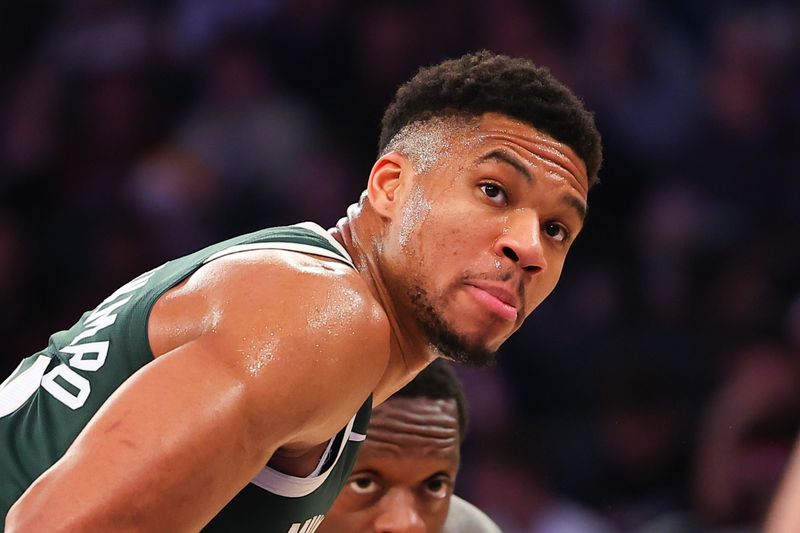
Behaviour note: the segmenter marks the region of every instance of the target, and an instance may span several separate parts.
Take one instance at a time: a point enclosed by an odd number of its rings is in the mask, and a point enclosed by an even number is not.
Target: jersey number
[[[35,392],[40,386],[61,403],[74,410],[83,406],[92,390],[89,380],[77,373],[73,368],[88,371],[96,371],[104,364],[108,348],[108,341],[89,343],[73,347],[67,347],[61,351],[73,354],[68,364],[63,363],[58,365],[49,372],[45,372],[51,360],[49,356],[41,354],[25,370],[20,370],[25,362],[0,387],[0,418],[9,414],[23,405]],[[93,353],[93,358],[85,356]]]
[[[8,415],[22,406],[36,391],[40,386],[61,403],[74,410],[84,405],[91,391],[90,381],[72,369],[94,372],[99,370],[106,362],[110,341],[78,342],[96,335],[100,331],[113,325],[117,318],[118,309],[130,301],[132,297],[131,293],[143,287],[157,270],[165,266],[163,265],[138,277],[119,288],[99,305],[85,320],[82,331],[69,344],[58,351],[63,354],[71,354],[67,363],[61,363],[45,374],[52,357],[43,354],[24,360],[11,376],[0,385],[0,418]]]

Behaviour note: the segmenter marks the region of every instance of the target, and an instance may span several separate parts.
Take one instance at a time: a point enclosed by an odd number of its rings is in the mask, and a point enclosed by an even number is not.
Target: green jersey
[[[118,289],[93,310],[86,312],[71,329],[54,334],[45,349],[23,360],[13,374],[0,385],[0,524],[4,523],[9,508],[40,475],[61,457],[83,428],[112,393],[135,372],[154,360],[147,337],[147,324],[150,311],[160,296],[184,280],[204,264],[226,255],[253,249],[281,249],[331,258],[353,266],[345,249],[317,224],[304,223],[293,226],[266,229],[225,241],[165,264],[136,278]],[[313,533],[346,481],[366,433],[371,407],[371,398],[366,398],[362,407],[336,436],[331,439],[320,463],[310,476],[302,478],[286,475],[267,466],[208,525],[204,531],[253,531],[283,533]]]

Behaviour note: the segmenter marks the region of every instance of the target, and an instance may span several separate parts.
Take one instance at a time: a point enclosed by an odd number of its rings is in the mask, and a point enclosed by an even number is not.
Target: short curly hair
[[[420,372],[414,379],[398,391],[394,393],[393,397],[414,398],[427,398],[433,400],[455,400],[457,408],[460,440],[463,441],[466,434],[468,423],[468,406],[462,385],[452,369],[449,363],[441,359],[437,359]]]
[[[484,50],[420,69],[414,77],[399,88],[383,116],[378,152],[382,154],[389,143],[405,126],[415,122],[423,122],[434,118],[455,116],[476,117],[489,112],[499,113],[525,122],[572,148],[587,166],[590,186],[598,181],[597,175],[602,162],[602,148],[600,134],[596,127],[593,114],[587,110],[581,100],[551,75],[548,69],[537,66],[527,59],[499,55]]]

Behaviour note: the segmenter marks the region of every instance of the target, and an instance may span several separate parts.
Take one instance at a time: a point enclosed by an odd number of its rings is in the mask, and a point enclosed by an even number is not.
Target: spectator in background
[[[786,466],[800,423],[800,379],[796,362],[784,347],[772,341],[749,344],[733,353],[724,378],[707,407],[699,431],[693,478],[692,504],[689,511],[667,515],[640,529],[637,533],[667,533],[677,531],[689,533],[755,533],[761,530],[768,506]],[[796,523],[794,528],[782,531],[796,531],[800,523]]]
[[[786,314],[785,323],[786,321],[785,328],[787,337],[793,350],[800,354],[800,295],[796,295]]]
[[[373,411],[365,441],[346,484],[320,528],[318,533],[344,533],[373,531],[378,533],[501,533],[496,525],[478,509],[453,494],[460,463],[460,447],[467,430],[467,405],[459,382],[445,361],[436,361],[421,372],[407,385]]]
[[[334,206],[346,203],[345,194],[352,192],[340,186],[349,168],[333,153],[313,116],[312,110],[302,101],[287,94],[273,74],[269,65],[248,42],[238,42],[234,39],[223,41],[211,51],[203,97],[183,121],[174,137],[179,150],[198,160],[225,183],[236,216],[235,223],[252,227],[280,222],[299,212],[333,223],[339,215]],[[227,227],[232,221],[221,217],[213,220],[218,230],[223,227],[227,236],[232,230]]]
[[[481,454],[471,458],[469,476],[464,480],[470,501],[491,516],[505,533],[612,533],[616,530],[602,516],[559,492],[548,479],[537,432],[521,427],[513,427],[504,432],[483,437],[477,444],[482,447]]]

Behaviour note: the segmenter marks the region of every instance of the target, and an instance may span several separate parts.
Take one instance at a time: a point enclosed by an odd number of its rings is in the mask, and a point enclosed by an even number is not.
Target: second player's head
[[[417,325],[441,356],[482,365],[556,286],[569,248],[584,224],[589,186],[595,183],[602,156],[600,138],[592,117],[578,98],[543,69],[526,60],[480,52],[426,68],[400,88],[384,116],[378,158],[373,167],[364,199],[380,221],[378,233],[371,242],[382,277],[395,305],[405,314],[416,317]]]
[[[383,533],[436,533],[441,531],[447,517],[460,460],[460,444],[466,430],[466,412],[464,396],[459,382],[443,361],[437,361],[426,368],[410,383],[374,410],[365,441],[347,483],[323,522],[320,533],[378,532]]]

